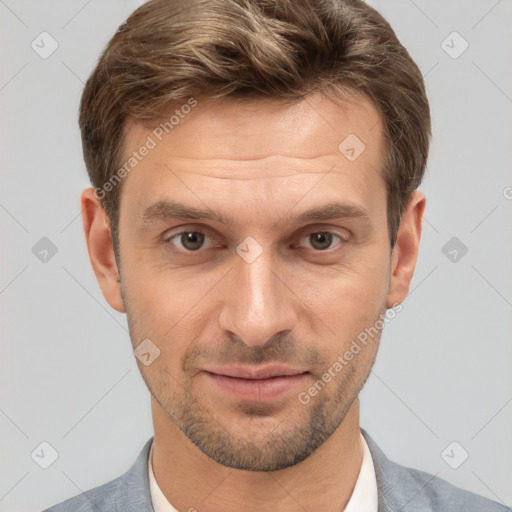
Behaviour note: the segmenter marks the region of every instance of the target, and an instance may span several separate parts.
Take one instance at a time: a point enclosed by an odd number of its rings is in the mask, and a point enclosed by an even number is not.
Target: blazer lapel
[[[115,495],[115,502],[113,510],[120,512],[154,512],[149,487],[148,460],[150,448],[153,441],[153,436],[146,443],[133,465],[119,480]]]
[[[403,511],[412,512],[433,512],[428,502],[422,494],[422,492],[435,477],[433,474],[427,482],[423,483],[417,481],[406,468],[389,460],[365,430],[360,429],[368,445],[374,464],[378,490],[378,512],[399,512]]]

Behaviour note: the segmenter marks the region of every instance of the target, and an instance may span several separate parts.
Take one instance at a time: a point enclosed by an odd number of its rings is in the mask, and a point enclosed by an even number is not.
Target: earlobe
[[[87,188],[82,192],[81,197],[82,222],[90,260],[92,267],[104,296],[111,307],[120,312],[125,312],[121,292],[120,285],[118,281],[118,269],[115,257],[108,218],[102,206],[100,201],[94,194],[94,188]]]
[[[423,215],[426,204],[426,199],[423,193],[417,190],[412,195],[406,210],[402,216],[395,246],[393,249],[391,259],[391,273],[388,297],[387,298],[387,307],[391,308],[403,302],[407,295],[414,272],[417,260],[421,235]]]

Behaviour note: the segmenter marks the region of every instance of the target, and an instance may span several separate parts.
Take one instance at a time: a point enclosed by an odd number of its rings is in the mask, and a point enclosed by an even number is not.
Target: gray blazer
[[[475,494],[456,487],[441,479],[422,471],[404,467],[389,460],[366,432],[361,429],[369,447],[375,468],[378,490],[378,512],[439,512],[511,512],[510,508]],[[149,489],[148,462],[149,452],[153,437],[147,442],[132,467],[120,477],[52,507],[42,512],[154,512]]]

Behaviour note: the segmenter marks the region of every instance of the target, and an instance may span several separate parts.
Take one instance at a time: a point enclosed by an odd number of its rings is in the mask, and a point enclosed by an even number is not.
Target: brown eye
[[[175,243],[179,248],[189,252],[197,251],[203,248],[204,243],[208,236],[199,231],[188,231],[186,232],[182,232],[175,235],[169,239],[169,243]]]
[[[319,250],[323,250],[327,249],[331,246],[333,237],[332,233],[326,232],[320,232],[314,233],[309,235],[312,247]]]
[[[334,245],[334,247],[341,244],[344,240],[341,236],[331,232],[325,231],[318,232],[312,232],[305,236],[308,243],[300,246],[305,247],[311,248],[317,251],[324,251],[333,247],[333,241],[338,238],[338,243]]]

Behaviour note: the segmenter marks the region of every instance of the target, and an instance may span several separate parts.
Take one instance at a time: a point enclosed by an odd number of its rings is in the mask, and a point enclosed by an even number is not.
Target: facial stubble
[[[314,453],[339,427],[367,379],[376,357],[381,332],[361,350],[368,353],[363,359],[358,354],[307,404],[302,404],[295,393],[275,402],[225,402],[229,414],[221,414],[223,407],[213,403],[209,404],[204,393],[200,396],[193,388],[197,374],[181,377],[170,372],[164,359],[160,357],[148,367],[138,362],[141,374],[151,394],[175,427],[179,429],[189,441],[210,458],[223,466],[252,471],[274,471],[296,465]],[[124,290],[123,299],[128,320],[130,335],[134,348],[144,337],[145,329],[133,310]],[[373,326],[387,309],[383,306],[374,321]],[[308,386],[312,385],[322,374],[311,376]],[[287,408],[289,412],[279,422],[275,416],[279,413],[282,417]],[[236,421],[230,422],[230,418],[235,417]]]

